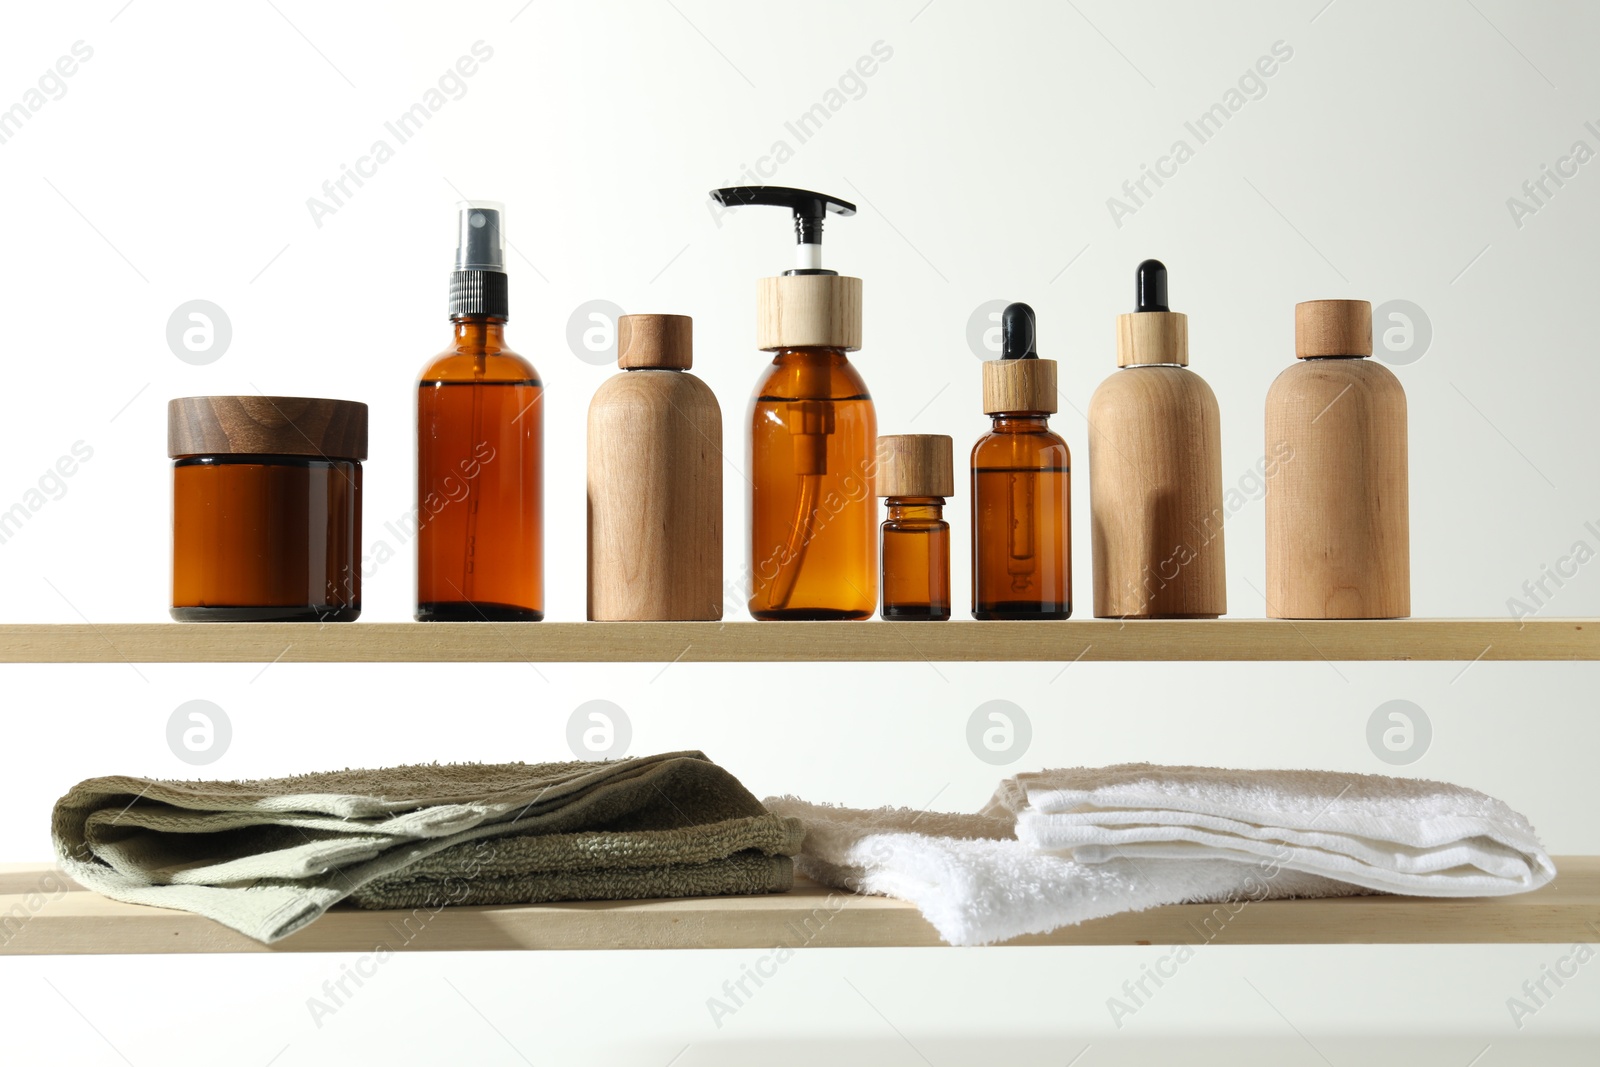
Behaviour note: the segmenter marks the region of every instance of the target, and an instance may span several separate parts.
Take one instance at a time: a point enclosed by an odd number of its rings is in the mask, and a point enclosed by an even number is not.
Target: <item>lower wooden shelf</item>
[[[772,950],[780,946],[880,948],[940,946],[944,943],[913,906],[896,900],[839,893],[804,881],[790,893],[765,896],[491,907],[447,907],[435,912],[381,912],[339,907],[276,946],[264,946],[207,919],[177,911],[117,903],[71,884],[44,864],[0,864],[0,955],[261,952],[332,952],[506,950],[682,949],[691,948]],[[1538,892],[1500,898],[1440,899],[1388,896],[1248,903],[1231,916],[1217,904],[1178,905],[1120,915],[1009,942],[1029,946],[1226,944],[1243,945],[1573,943],[1600,939],[1600,856],[1557,858],[1558,880]]]

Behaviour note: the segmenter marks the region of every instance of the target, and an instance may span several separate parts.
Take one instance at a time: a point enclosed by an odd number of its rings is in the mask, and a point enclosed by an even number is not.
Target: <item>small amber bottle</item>
[[[1055,361],[1038,358],[1034,349],[1035,319],[1027,304],[1009,304],[1003,314],[1003,356],[983,365],[984,412],[992,417],[991,431],[979,439],[972,452],[972,554],[974,618],[981,619],[1067,619],[1071,612],[1070,453],[1064,440],[1049,429],[1048,417],[1057,410]]]
[[[474,201],[460,205],[460,243],[450,286],[450,316],[454,329],[453,343],[423,370],[419,384],[417,415],[417,621],[537,621],[543,618],[542,491],[542,382],[533,366],[506,346],[503,327],[508,315],[507,277],[504,271],[503,212],[498,204]]]
[[[951,614],[950,571],[950,528],[941,516],[944,503],[953,493],[952,439],[944,435],[890,435],[877,439],[877,474],[879,493],[886,498],[888,518],[880,527],[881,580],[880,613],[885,620],[948,621]]]

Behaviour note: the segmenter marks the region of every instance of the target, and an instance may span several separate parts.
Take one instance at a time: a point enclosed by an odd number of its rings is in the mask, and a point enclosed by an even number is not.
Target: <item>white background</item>
[[[677,1],[415,5],[100,1],[8,8],[0,41],[0,108],[16,102],[79,40],[94,54],[0,149],[0,265],[9,331],[0,510],[18,501],[79,440],[94,454],[0,551],[0,622],[164,620],[169,548],[165,400],[180,395],[257,392],[359,398],[373,408],[365,510],[369,544],[411,506],[413,376],[449,336],[444,307],[456,194],[507,202],[513,315],[508,335],[546,380],[548,618],[582,618],[583,428],[588,397],[608,373],[568,347],[568,318],[587,301],[694,315],[698,365],[726,412],[728,574],[741,567],[743,411],[765,358],[753,348],[755,279],[790,265],[790,221],[772,208],[716,220],[705,198],[786,141],[794,156],[762,177],[856,200],[859,217],[829,222],[825,263],[866,280],[864,371],[884,432],[949,432],[963,451],[984,428],[968,318],[986,301],[1027,299],[1039,312],[1041,354],[1061,361],[1063,432],[1078,459],[1074,523],[1080,615],[1089,601],[1085,410],[1095,384],[1113,370],[1113,316],[1131,308],[1133,264],[1157,255],[1171,267],[1173,308],[1189,313],[1193,362],[1223,406],[1225,481],[1236,485],[1261,454],[1264,391],[1292,358],[1292,304],[1326,296],[1413,301],[1431,320],[1432,346],[1398,371],[1410,397],[1413,603],[1417,616],[1499,616],[1580,540],[1600,550],[1591,430],[1599,375],[1592,324],[1600,163],[1588,163],[1519,227],[1506,201],[1600,126],[1599,13],[1592,4],[1349,0],[1208,4],[894,2],[787,5]],[[964,724],[979,702],[1008,698],[1029,712],[1033,746],[1013,768],[1131,760],[1388,771],[1366,746],[1366,719],[1384,700],[1414,700],[1434,724],[1430,750],[1402,771],[1481,787],[1530,815],[1555,854],[1596,853],[1594,666],[1478,663],[1261,665],[455,666],[6,666],[0,858],[45,859],[49,806],[73,781],[100,773],[241,777],[390,762],[565,758],[568,714],[591,698],[626,708],[636,753],[698,746],[763,795],[972,810],[1002,774],[967,751]],[[1159,948],[804,953],[719,1029],[704,1002],[759,953],[403,955],[318,1028],[305,1003],[352,961],[335,957],[8,960],[0,966],[6,1059],[106,1063],[537,1062],[998,1062],[1103,1064],[1203,1054],[1193,1036],[1226,1038],[1218,1062],[1498,1064],[1584,1062],[1600,1016],[1600,963],[1592,963],[1518,1030],[1505,1001],[1570,946],[1206,950],[1119,1031],[1105,1003]],[[167,751],[167,716],[194,697],[221,704],[234,727],[227,754],[199,773]],[[1262,616],[1262,506],[1251,500],[1227,525],[1230,615]],[[166,345],[167,317],[191,299],[215,301],[232,321],[231,347],[206,367],[181,362]],[[384,130],[481,39],[493,55],[407,144]],[[1205,145],[1184,129],[1281,40],[1293,54]],[[1106,202],[1181,137],[1195,156],[1118,226]],[[401,554],[367,575],[366,620],[409,618],[412,556]],[[318,226],[306,203],[382,137],[395,155]],[[877,42],[892,51],[803,145],[784,125],[821,101]],[[1581,568],[1546,600],[1549,617],[1600,614],[1600,567]],[[967,604],[965,498],[953,502],[957,613]]]

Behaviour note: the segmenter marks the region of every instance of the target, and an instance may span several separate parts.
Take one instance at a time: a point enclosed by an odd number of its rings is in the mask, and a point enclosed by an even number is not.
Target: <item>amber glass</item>
[[[222,455],[179,458],[174,465],[172,617],[179,621],[352,621],[360,615],[361,469],[359,462],[278,455]]]
[[[1046,416],[996,415],[990,432],[981,437],[972,451],[972,556],[974,616],[979,619],[1066,619],[1071,614],[1070,453],[1064,440],[1049,430]]]
[[[543,618],[542,384],[532,364],[505,347],[502,320],[474,316],[455,320],[455,342],[424,370],[419,385],[417,416],[417,620],[422,621],[537,621]]]
[[[763,620],[867,619],[876,609],[878,554],[874,464],[877,431],[873,405],[864,383],[842,350],[829,348],[780,349],[753,396],[747,470],[751,483],[750,540],[751,616]]]
[[[950,532],[948,524],[942,520],[943,497],[892,497],[887,499],[888,519],[880,526],[881,548],[881,616],[887,620],[948,620],[951,614],[950,573]]]

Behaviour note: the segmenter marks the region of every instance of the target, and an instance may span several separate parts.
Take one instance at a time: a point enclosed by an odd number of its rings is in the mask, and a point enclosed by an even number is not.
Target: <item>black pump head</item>
[[[1168,279],[1166,266],[1158,260],[1148,259],[1139,264],[1136,273],[1136,312],[1168,312]]]
[[[799,252],[798,267],[784,274],[816,274],[833,275],[837,272],[820,268],[820,251],[824,215],[829,212],[844,216],[855,215],[855,204],[828,195],[789,187],[773,186],[739,186],[712,190],[710,196],[714,201],[725,206],[763,205],[785,207],[793,211]]]
[[[1002,313],[1002,360],[1038,359],[1035,345],[1036,337],[1036,323],[1034,310],[1027,303],[1010,303]]]

